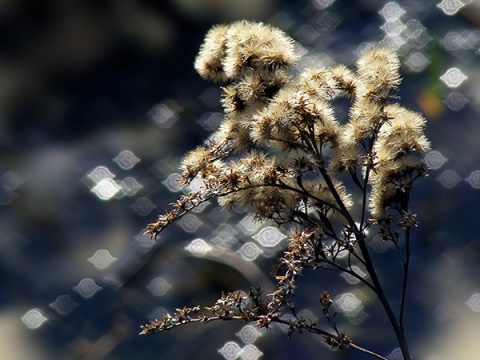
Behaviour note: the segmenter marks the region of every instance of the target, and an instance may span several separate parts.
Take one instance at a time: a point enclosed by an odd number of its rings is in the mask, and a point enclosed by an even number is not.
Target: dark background
[[[171,227],[154,245],[141,235],[146,224],[154,220],[179,194],[166,179],[176,171],[182,154],[204,141],[219,120],[218,87],[198,77],[192,65],[205,33],[213,24],[247,18],[275,24],[296,39],[303,56],[298,66],[315,63],[327,66],[340,62],[352,68],[359,53],[367,46],[381,42],[395,49],[401,57],[404,80],[399,93],[403,105],[426,116],[433,152],[428,159],[432,170],[429,179],[418,181],[412,204],[422,223],[414,233],[412,268],[406,331],[416,359],[476,359],[475,336],[480,329],[479,237],[480,183],[480,137],[479,6],[476,0],[450,16],[445,9],[455,2],[399,1],[385,8],[385,2],[372,0],[353,1],[341,0],[283,1],[264,0],[66,1],[36,1],[8,0],[0,3],[0,358],[11,359],[200,359],[225,358],[218,351],[230,340],[243,347],[248,344],[236,335],[245,324],[221,323],[189,326],[154,336],[137,336],[140,325],[177,307],[212,304],[222,291],[247,290],[252,281],[267,282],[247,275],[261,268],[267,274],[274,259],[261,255],[253,262],[244,262],[237,252],[260,228],[245,232],[238,226],[243,214],[226,215],[212,204],[180,226]],[[343,314],[339,307],[339,325],[359,344],[396,359],[394,335],[372,294],[334,274],[307,273],[298,303],[319,317],[317,298],[327,288],[335,299],[347,294],[361,301],[357,315]],[[266,359],[354,359],[369,358],[356,352],[331,353],[314,334],[295,335],[289,341],[281,329],[276,326],[253,343]],[[379,251],[374,260],[386,269],[382,278],[390,295],[397,300],[401,270],[393,250]],[[233,254],[229,261],[215,255],[203,258],[190,256],[185,247],[198,237]],[[109,184],[120,187],[115,196],[95,194],[94,170],[102,165],[113,177]],[[457,68],[468,78],[456,88],[440,79],[450,68]],[[102,269],[93,254],[104,249],[116,260]],[[130,151],[139,162],[124,165],[117,157],[123,151]],[[84,279],[92,279],[99,288],[85,286]]]

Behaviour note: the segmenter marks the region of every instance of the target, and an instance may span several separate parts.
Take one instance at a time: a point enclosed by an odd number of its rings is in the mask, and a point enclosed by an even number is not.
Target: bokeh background
[[[403,106],[425,114],[433,150],[426,159],[432,170],[428,179],[418,181],[411,207],[419,213],[421,224],[415,232],[406,332],[417,360],[477,359],[476,339],[480,330],[480,111],[480,2],[476,0],[417,1],[341,0],[276,1],[272,0],[207,0],[119,1],[57,0],[44,1],[4,0],[0,4],[0,359],[291,359],[358,359],[369,358],[356,352],[331,353],[316,335],[302,334],[287,340],[283,328],[273,327],[269,333],[241,323],[216,323],[187,326],[154,336],[138,336],[139,326],[177,307],[212,304],[222,291],[247,290],[250,284],[273,288],[267,273],[285,242],[283,234],[266,224],[256,224],[243,213],[228,214],[211,203],[166,231],[156,243],[142,234],[145,227],[182,193],[177,184],[179,160],[183,153],[206,140],[221,118],[219,88],[196,75],[192,63],[207,30],[216,23],[245,19],[264,21],[280,27],[297,40],[301,68],[313,63],[328,66],[339,62],[353,67],[358,54],[372,44],[382,43],[396,50],[401,58],[404,80],[399,93]],[[352,280],[333,273],[310,273],[300,282],[299,311],[321,323],[318,296],[327,288],[336,302],[339,324],[359,345],[376,350],[390,359],[401,359],[394,337],[374,296]],[[385,269],[382,278],[390,295],[398,300],[401,269],[393,250],[373,238],[376,263]]]

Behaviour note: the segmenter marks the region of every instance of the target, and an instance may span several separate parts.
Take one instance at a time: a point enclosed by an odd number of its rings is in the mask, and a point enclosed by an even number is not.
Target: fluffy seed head
[[[207,34],[198,54],[195,61],[194,66],[197,72],[205,79],[209,79],[215,81],[226,81],[227,77],[223,68],[223,62],[225,57],[226,45],[226,37],[228,26],[222,25],[216,25]]]
[[[294,50],[293,40],[280,30],[264,24],[245,21],[241,21],[233,23],[229,27],[226,36],[226,56],[223,64],[225,72],[228,78],[237,79],[250,70],[257,71],[270,71],[291,66],[297,59]]]
[[[363,87],[364,96],[368,96],[372,101],[383,101],[387,98],[390,91],[397,88],[401,81],[399,72],[400,64],[398,57],[395,53],[386,48],[373,48],[363,53],[357,62],[357,72],[359,79],[363,84],[364,88]]]

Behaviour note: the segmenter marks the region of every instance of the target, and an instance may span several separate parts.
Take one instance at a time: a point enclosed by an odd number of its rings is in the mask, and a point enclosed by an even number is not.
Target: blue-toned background
[[[268,332],[238,323],[215,323],[188,326],[153,336],[137,336],[140,325],[180,306],[211,305],[223,291],[248,290],[250,283],[272,289],[269,270],[285,243],[282,234],[241,214],[227,214],[212,203],[168,229],[156,243],[142,234],[146,224],[156,219],[180,194],[176,181],[180,156],[204,141],[221,120],[218,86],[201,79],[193,70],[193,61],[205,34],[213,24],[246,18],[268,22],[281,28],[297,40],[301,68],[313,63],[329,66],[339,62],[353,68],[358,55],[369,45],[381,42],[397,51],[402,61],[403,82],[399,94],[403,105],[426,116],[433,150],[426,159],[432,170],[428,179],[418,181],[411,207],[419,213],[420,227],[415,231],[406,330],[415,358],[431,360],[477,359],[476,343],[480,327],[480,107],[480,2],[476,0],[411,1],[341,0],[279,1],[269,0],[59,1],[19,1],[3,1],[0,7],[0,359],[261,359],[367,359],[358,352],[331,353],[316,335],[302,334],[287,340],[283,329],[275,326]],[[308,273],[300,281],[298,311],[322,324],[318,295],[327,288],[337,304],[339,326],[357,342],[392,359],[400,359],[393,334],[375,297],[366,289],[337,273]],[[398,305],[401,268],[394,251],[373,239],[376,263],[385,269],[381,276],[394,303]]]

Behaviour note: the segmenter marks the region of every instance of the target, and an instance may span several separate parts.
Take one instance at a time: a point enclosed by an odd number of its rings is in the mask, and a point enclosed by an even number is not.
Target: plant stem
[[[398,322],[396,317],[384,292],[380,281],[376,272],[375,267],[369,253],[365,240],[363,229],[363,222],[360,229],[356,224],[352,216],[341,199],[327,171],[324,166],[323,158],[316,147],[312,148],[317,156],[319,170],[329,189],[334,197],[341,212],[347,221],[350,227],[354,232],[356,240],[359,245],[362,254],[364,258],[366,268],[372,280],[374,290],[382,305],[387,315],[396,335],[397,340],[403,355],[404,360],[411,360],[411,357],[402,324]],[[404,276],[404,284],[406,287],[406,273]],[[403,295],[404,297],[406,288],[403,288]],[[406,264],[408,271],[408,256]],[[365,196],[366,186],[363,191]],[[366,196],[364,202],[363,207],[366,203]],[[362,223],[364,220],[363,215],[362,217]],[[365,213],[365,207],[362,212]],[[409,248],[409,244],[407,244],[407,249]],[[403,301],[402,303],[402,312],[403,310]]]
[[[402,291],[400,307],[399,325],[403,329],[404,310],[405,306],[405,302],[407,287],[408,278],[409,272],[410,250],[410,232],[407,228],[407,230],[405,230],[405,253],[404,270],[404,274],[402,287]]]
[[[411,360],[411,356],[409,350],[402,325],[398,322],[386,297],[371,258],[362,233],[359,231],[355,233],[356,237],[358,243],[365,260],[367,270],[372,280],[377,295],[389,319],[391,324],[394,329],[399,345],[403,355],[404,360]]]

